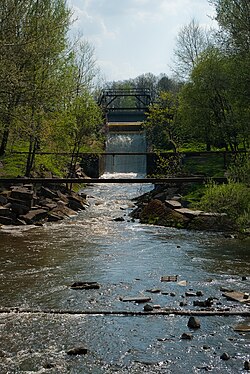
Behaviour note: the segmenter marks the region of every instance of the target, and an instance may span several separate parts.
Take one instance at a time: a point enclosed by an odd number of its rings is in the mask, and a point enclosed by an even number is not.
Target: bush
[[[241,182],[246,184],[246,185],[250,186],[250,155],[240,154],[239,154],[231,164],[229,168],[228,173],[229,177],[235,181]]]
[[[196,206],[206,211],[214,212],[225,213],[239,225],[239,227],[243,229],[250,226],[250,188],[246,185],[242,183],[238,183],[230,180],[228,184],[217,185],[213,182],[211,182],[207,185],[203,195],[200,201]]]
[[[156,172],[152,177],[160,178],[177,176],[181,174],[182,170],[182,155],[178,154],[172,155],[168,153],[164,154],[166,155],[159,153],[161,152],[156,152],[157,157],[156,166]]]

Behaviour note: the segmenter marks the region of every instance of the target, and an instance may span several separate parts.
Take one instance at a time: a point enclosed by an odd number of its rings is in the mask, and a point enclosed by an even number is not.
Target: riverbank
[[[56,222],[75,215],[80,211],[86,209],[87,204],[86,195],[82,193],[81,194],[68,190],[64,185],[43,187],[42,185],[38,186],[33,184],[26,184],[20,183],[22,184],[7,187],[2,185],[0,193],[0,225],[16,225],[20,226],[33,224],[37,225],[41,225],[47,222]]]
[[[171,227],[194,230],[233,232],[239,231],[237,225],[228,217],[226,213],[208,212],[200,210],[191,209],[188,202],[182,197],[188,190],[190,186],[186,184],[180,185],[178,186],[174,184],[156,185],[153,190],[135,199],[137,208],[132,211],[131,216],[136,219],[145,224],[153,224],[162,226]]]

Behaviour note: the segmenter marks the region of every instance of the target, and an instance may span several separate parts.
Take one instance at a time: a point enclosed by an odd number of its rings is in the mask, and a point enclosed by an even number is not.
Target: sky
[[[193,18],[203,27],[215,27],[216,23],[212,19],[214,15],[214,10],[207,0],[68,0],[69,6],[73,12],[74,21],[70,31],[76,35],[79,34],[94,46],[97,63],[105,81],[127,80],[149,72],[158,75],[162,72],[171,77],[172,73],[171,66],[173,66],[173,53],[176,43],[176,38],[181,28],[190,23]]]

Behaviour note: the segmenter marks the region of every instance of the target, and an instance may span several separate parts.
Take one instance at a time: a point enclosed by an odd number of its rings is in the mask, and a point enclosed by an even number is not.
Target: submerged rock
[[[203,301],[199,300],[197,300],[193,301],[193,305],[195,306],[204,307],[211,307],[213,304],[213,299],[211,298],[209,298]]]
[[[96,282],[76,282],[71,285],[72,290],[73,289],[83,290],[95,289],[99,289],[100,287],[100,285]]]
[[[123,222],[126,220],[122,217],[116,217],[118,218],[114,218],[113,221],[116,222]]]
[[[78,346],[80,347],[76,347],[71,349],[67,351],[67,354],[72,356],[79,355],[84,355],[88,353],[88,349],[87,348],[83,346]]]
[[[150,312],[148,311],[153,311],[153,309],[154,309],[152,305],[148,304],[147,303],[144,307],[144,311]]]
[[[230,357],[228,353],[224,352],[220,357],[222,360],[226,361],[230,359]]]
[[[183,333],[181,337],[181,339],[185,340],[189,340],[193,339],[193,335],[189,333]]]
[[[189,319],[188,324],[187,324],[189,328],[196,329],[200,328],[200,323],[199,319],[196,318],[192,316]]]
[[[249,361],[245,361],[244,364],[244,370],[250,371],[250,362]]]

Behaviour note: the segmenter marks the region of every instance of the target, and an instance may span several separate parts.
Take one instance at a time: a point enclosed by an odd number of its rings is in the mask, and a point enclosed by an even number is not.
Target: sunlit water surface
[[[153,304],[158,304],[163,307],[178,308],[187,290],[203,291],[204,297],[188,298],[186,309],[194,309],[193,300],[215,297],[214,306],[243,309],[238,303],[227,301],[222,295],[221,286],[244,292],[250,292],[250,254],[249,241],[227,239],[221,234],[194,232],[141,224],[130,220],[129,213],[133,206],[132,198],[149,190],[153,186],[99,184],[87,187],[89,207],[77,216],[59,223],[46,225],[42,227],[2,228],[0,234],[1,239],[0,246],[1,263],[0,278],[1,307],[49,310],[93,311],[90,315],[7,313],[0,313],[0,373],[115,373],[198,373],[206,371],[213,373],[243,373],[244,360],[250,360],[250,333],[235,333],[233,327],[240,323],[250,324],[249,318],[238,316],[224,317],[212,316],[200,317],[201,329],[190,331],[187,326],[188,316],[126,316],[96,315],[95,311],[142,311],[144,304],[122,302],[121,298],[127,296],[150,296]],[[74,281],[97,281],[101,289],[80,291],[69,288]],[[68,357],[67,350],[82,344],[88,348],[88,355]],[[188,286],[184,287],[172,282],[161,282],[160,278],[165,275],[178,275],[178,280],[186,280]],[[180,339],[183,332],[192,332],[194,338],[188,341]],[[231,356],[227,362],[219,358],[224,351]],[[157,288],[168,294],[146,292]],[[123,217],[125,221],[115,222],[113,218]],[[242,280],[242,276],[246,276],[248,280]]]

